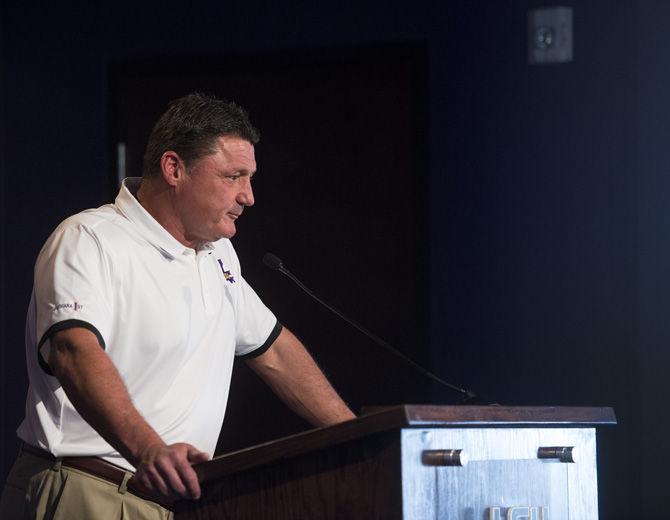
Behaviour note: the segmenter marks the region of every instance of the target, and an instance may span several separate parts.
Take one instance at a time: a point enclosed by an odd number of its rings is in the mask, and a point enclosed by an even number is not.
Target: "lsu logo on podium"
[[[489,513],[488,520],[549,520],[549,507],[514,506],[506,509],[499,507],[493,507],[489,508]]]

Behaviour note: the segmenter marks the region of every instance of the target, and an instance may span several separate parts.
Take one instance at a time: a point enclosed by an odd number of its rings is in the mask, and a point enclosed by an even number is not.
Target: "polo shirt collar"
[[[175,238],[140,204],[135,195],[140,186],[142,178],[138,177],[128,177],[122,180],[121,187],[115,201],[115,205],[122,214],[135,225],[138,232],[149,242],[168,256],[174,258],[193,254],[194,250],[183,245]],[[207,242],[198,250],[211,250],[215,247],[213,243]]]

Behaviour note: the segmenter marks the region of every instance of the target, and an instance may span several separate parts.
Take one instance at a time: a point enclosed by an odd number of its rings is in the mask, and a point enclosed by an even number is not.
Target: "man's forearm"
[[[191,467],[192,463],[205,461],[210,457],[189,444],[181,443],[167,445],[136,409],[118,371],[99,344],[94,334],[84,328],[72,328],[56,333],[51,339],[51,350],[48,362],[71,402],[82,418],[125,458],[137,468],[136,479],[149,491],[180,498],[200,498],[200,489],[196,474]]]
[[[292,410],[315,426],[325,426],[355,418],[355,416],[333,388],[308,352],[296,337],[285,327],[269,350],[257,358],[250,359],[247,363],[273,390]]]
[[[73,328],[58,333],[51,339],[50,366],[76,410],[107,442],[115,448],[132,464],[136,466],[143,450],[150,444],[164,444],[159,436],[136,409],[117,370],[92,333],[85,329]]]

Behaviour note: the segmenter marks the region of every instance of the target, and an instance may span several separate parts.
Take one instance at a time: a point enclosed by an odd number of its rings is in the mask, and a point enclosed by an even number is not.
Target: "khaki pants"
[[[5,520],[161,520],[173,520],[173,513],[155,503],[144,500],[125,490],[125,482],[120,486],[82,471],[62,466],[59,460],[53,462],[21,451],[7,478],[0,502],[0,519]]]

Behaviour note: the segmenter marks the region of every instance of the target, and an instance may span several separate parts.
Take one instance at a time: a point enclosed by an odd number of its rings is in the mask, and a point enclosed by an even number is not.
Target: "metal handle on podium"
[[[424,450],[421,455],[422,464],[429,466],[463,466],[467,465],[468,461],[467,453],[461,449],[446,449],[442,450]]]
[[[557,459],[561,462],[566,463],[577,463],[577,450],[573,447],[540,447],[538,450],[538,458],[543,459]]]

